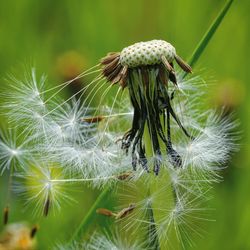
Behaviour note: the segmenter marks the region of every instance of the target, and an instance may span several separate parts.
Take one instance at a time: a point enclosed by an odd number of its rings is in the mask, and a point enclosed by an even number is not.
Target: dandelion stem
[[[188,61],[188,64],[192,67],[193,67],[200,57],[207,46],[209,42],[215,33],[229,9],[234,0],[228,0],[221,10],[218,15],[213,22],[198,44],[193,53]],[[187,75],[186,71],[182,76],[181,78],[185,78]]]
[[[155,222],[154,217],[154,213],[152,207],[151,200],[148,204],[147,208],[149,220],[148,231],[148,248],[153,249],[160,249],[159,246],[159,240],[157,234]]]
[[[79,241],[83,236],[85,232],[86,233],[88,228],[94,217],[96,213],[97,207],[98,209],[100,205],[99,204],[103,202],[107,197],[110,191],[110,187],[106,187],[100,194],[86,215],[83,219],[78,227],[72,236],[70,240],[70,244],[71,243],[75,241]]]
[[[149,211],[150,215],[149,219],[150,221],[148,230],[150,239],[149,240],[149,246],[155,249],[169,249],[169,245],[170,246],[177,250],[180,249],[180,244],[172,226],[165,228],[161,228],[161,221],[166,217],[166,213],[162,213],[158,208],[160,207],[164,207],[170,211],[174,208],[175,204],[174,190],[172,188],[170,184],[170,177],[166,169],[165,170],[162,166],[159,176],[152,175],[150,179],[149,188],[148,192],[152,198],[151,204],[149,204]],[[153,156],[152,146],[151,143],[149,131],[148,127],[146,127],[144,133],[144,140],[145,144],[146,156],[149,158]],[[167,239],[159,235],[164,231],[168,233]],[[160,140],[159,140],[160,146],[165,144]]]

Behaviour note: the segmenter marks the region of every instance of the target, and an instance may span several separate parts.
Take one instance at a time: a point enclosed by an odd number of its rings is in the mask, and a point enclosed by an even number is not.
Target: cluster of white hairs
[[[80,250],[84,249],[89,250],[106,250],[110,249],[115,250],[140,250],[145,249],[142,244],[139,243],[135,240],[131,239],[127,239],[121,238],[121,235],[117,232],[116,231],[112,234],[110,236],[107,232],[101,233],[94,232],[88,241],[79,244],[78,242],[74,242],[66,245],[64,244],[59,244],[53,249],[56,250]]]
[[[172,126],[173,145],[182,158],[182,167],[178,168],[171,165],[167,155],[163,155],[161,160],[162,170],[159,176],[144,171],[142,167],[138,167],[136,171],[132,170],[130,157],[121,149],[120,139],[132,121],[132,112],[126,89],[118,87],[111,106],[104,106],[106,97],[110,92],[111,87],[101,73],[99,64],[81,74],[77,78],[94,75],[93,79],[89,84],[84,86],[80,92],[66,100],[59,98],[61,91],[76,79],[69,81],[51,88],[46,88],[46,79],[43,75],[38,81],[34,68],[22,81],[11,77],[6,90],[2,92],[3,104],[3,109],[8,120],[8,128],[1,132],[0,151],[0,174],[9,171],[16,179],[14,190],[25,198],[27,204],[32,204],[36,211],[41,209],[46,216],[49,208],[60,207],[61,203],[71,199],[70,192],[67,187],[71,183],[84,183],[101,189],[108,185],[121,187],[113,189],[121,202],[120,208],[129,202],[135,204],[135,208],[129,215],[117,219],[117,223],[121,223],[121,228],[126,231],[139,231],[151,225],[152,235],[157,235],[159,241],[168,239],[170,231],[174,228],[178,239],[191,240],[187,231],[200,233],[197,221],[201,221],[208,210],[200,205],[207,197],[211,184],[219,180],[218,171],[225,167],[231,151],[235,150],[234,138],[230,135],[235,129],[236,124],[220,114],[213,110],[208,111],[200,110],[199,103],[204,81],[198,76],[192,76],[186,80],[177,78],[178,88],[169,86],[175,91],[175,97],[172,101],[174,110],[184,126],[191,134],[193,139],[184,137],[178,126],[173,121]],[[99,234],[92,237],[87,249],[142,249],[141,244],[128,246],[121,240],[114,240]],[[155,209],[162,214],[153,222],[150,213],[151,209]],[[148,186],[156,180],[160,183],[159,188],[148,192]],[[174,195],[174,203],[168,203],[168,195]],[[95,98],[101,100],[95,107],[91,107]],[[124,181],[123,174],[130,177]],[[148,163],[155,160],[152,156]],[[165,194],[169,188],[172,192]],[[74,98],[80,94],[80,99]],[[164,201],[158,203],[159,198]],[[158,204],[156,209],[154,203]]]
[[[14,186],[14,190],[27,197],[27,205],[32,201],[38,206],[45,207],[47,199],[51,199],[51,205],[59,207],[60,200],[69,197],[63,191],[64,184],[78,182],[86,182],[96,187],[100,187],[106,184],[118,181],[117,175],[130,169],[125,157],[117,145],[117,133],[109,130],[109,121],[120,115],[131,116],[131,111],[123,107],[122,114],[114,113],[115,107],[110,108],[103,106],[97,108],[102,111],[103,129],[98,129],[98,126],[91,122],[91,117],[97,113],[97,109],[89,108],[85,101],[77,100],[73,96],[64,101],[57,96],[59,92],[74,80],[70,81],[49,89],[45,89],[45,75],[38,80],[33,68],[31,73],[27,73],[22,81],[12,77],[9,80],[8,86],[1,94],[4,99],[3,109],[8,121],[8,127],[1,131],[0,152],[0,174],[9,171],[19,180]],[[82,94],[91,92],[97,87],[93,83],[103,81],[98,75],[90,84],[82,89]],[[94,74],[100,70],[87,71],[78,77]],[[93,92],[91,98],[95,96]],[[49,95],[50,91],[54,93]]]

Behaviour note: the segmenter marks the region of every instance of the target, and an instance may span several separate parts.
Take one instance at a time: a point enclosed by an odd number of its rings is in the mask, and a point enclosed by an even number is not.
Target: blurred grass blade
[[[215,33],[217,29],[221,23],[229,9],[234,0],[229,0],[224,6],[209,28],[200,41],[193,53],[188,61],[189,65],[192,67],[194,66],[197,61],[200,57],[207,46],[209,42]],[[184,73],[183,78],[188,74],[186,73]]]
[[[96,215],[96,211],[99,207],[102,202],[105,201],[110,191],[110,187],[106,187],[100,194],[97,198],[95,202],[90,209],[72,236],[70,240],[71,243],[75,241],[79,241],[87,231],[88,229],[89,224],[93,221],[94,216]]]

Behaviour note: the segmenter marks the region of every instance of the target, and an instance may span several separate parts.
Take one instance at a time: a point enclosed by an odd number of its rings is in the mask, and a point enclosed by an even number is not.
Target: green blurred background
[[[169,41],[175,46],[182,57],[188,59],[199,41],[224,4],[225,0],[132,0],[121,1],[117,0],[78,0],[42,0],[14,0],[6,1],[2,0],[0,6],[0,72],[1,84],[5,84],[4,78],[10,73],[22,71],[22,65],[26,66],[35,65],[39,72],[45,72],[48,76],[48,80],[53,84],[59,83],[92,66],[97,64],[98,60],[110,51],[119,51],[124,47],[138,41],[157,39],[163,39]],[[207,97],[208,105],[227,105],[236,111],[236,116],[240,119],[242,135],[240,151],[234,155],[229,167],[224,173],[224,182],[215,186],[214,197],[210,202],[214,209],[212,217],[217,221],[208,223],[206,227],[207,233],[196,241],[196,245],[190,249],[250,249],[250,151],[250,100],[247,95],[249,88],[248,83],[250,79],[249,60],[249,52],[250,36],[249,30],[250,20],[250,0],[236,0],[200,59],[194,70],[204,69],[205,75],[217,80],[208,90]],[[38,237],[40,249],[49,249],[53,243],[66,241],[93,202],[98,193],[84,188],[84,192],[78,195],[78,204],[64,206],[62,211],[45,219],[38,219],[30,216],[29,211],[25,211],[21,202],[15,196],[13,200],[11,218],[11,222],[27,220],[33,223],[39,222],[40,226]],[[4,206],[5,178],[0,176],[1,210]]]

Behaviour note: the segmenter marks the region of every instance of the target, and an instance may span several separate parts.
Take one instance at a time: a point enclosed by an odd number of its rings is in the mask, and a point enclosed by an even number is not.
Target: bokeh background
[[[6,84],[5,79],[9,73],[22,74],[24,64],[26,68],[34,65],[39,73],[46,73],[51,84],[60,83],[97,64],[98,60],[110,51],[119,51],[124,47],[138,41],[157,39],[163,39],[169,41],[175,46],[182,57],[188,59],[199,41],[224,4],[226,0],[128,0],[124,1],[116,0],[73,0],[38,1],[30,0],[17,0],[5,1],[1,0],[0,8],[0,85]],[[196,239],[196,245],[190,249],[250,249],[250,131],[250,99],[248,94],[250,77],[249,62],[250,26],[250,5],[249,0],[238,0],[233,3],[230,10],[195,67],[194,71],[202,70],[206,77],[216,80],[213,85],[207,88],[207,106],[226,105],[234,111],[241,124],[239,129],[241,132],[240,151],[235,154],[227,169],[223,173],[224,181],[215,186],[214,197],[209,203],[214,208],[212,217],[217,221],[207,223],[205,237]],[[39,223],[38,243],[39,249],[50,249],[54,243],[67,241],[83,216],[94,201],[98,193],[83,186],[81,194],[76,194],[78,203],[64,206],[61,211],[50,215],[47,219],[32,217],[30,212],[24,209],[23,202],[13,195],[11,207],[11,222],[22,221],[28,221],[32,224]],[[6,176],[1,176],[0,181],[0,208],[3,209],[6,189]],[[2,117],[0,124],[7,123]]]

